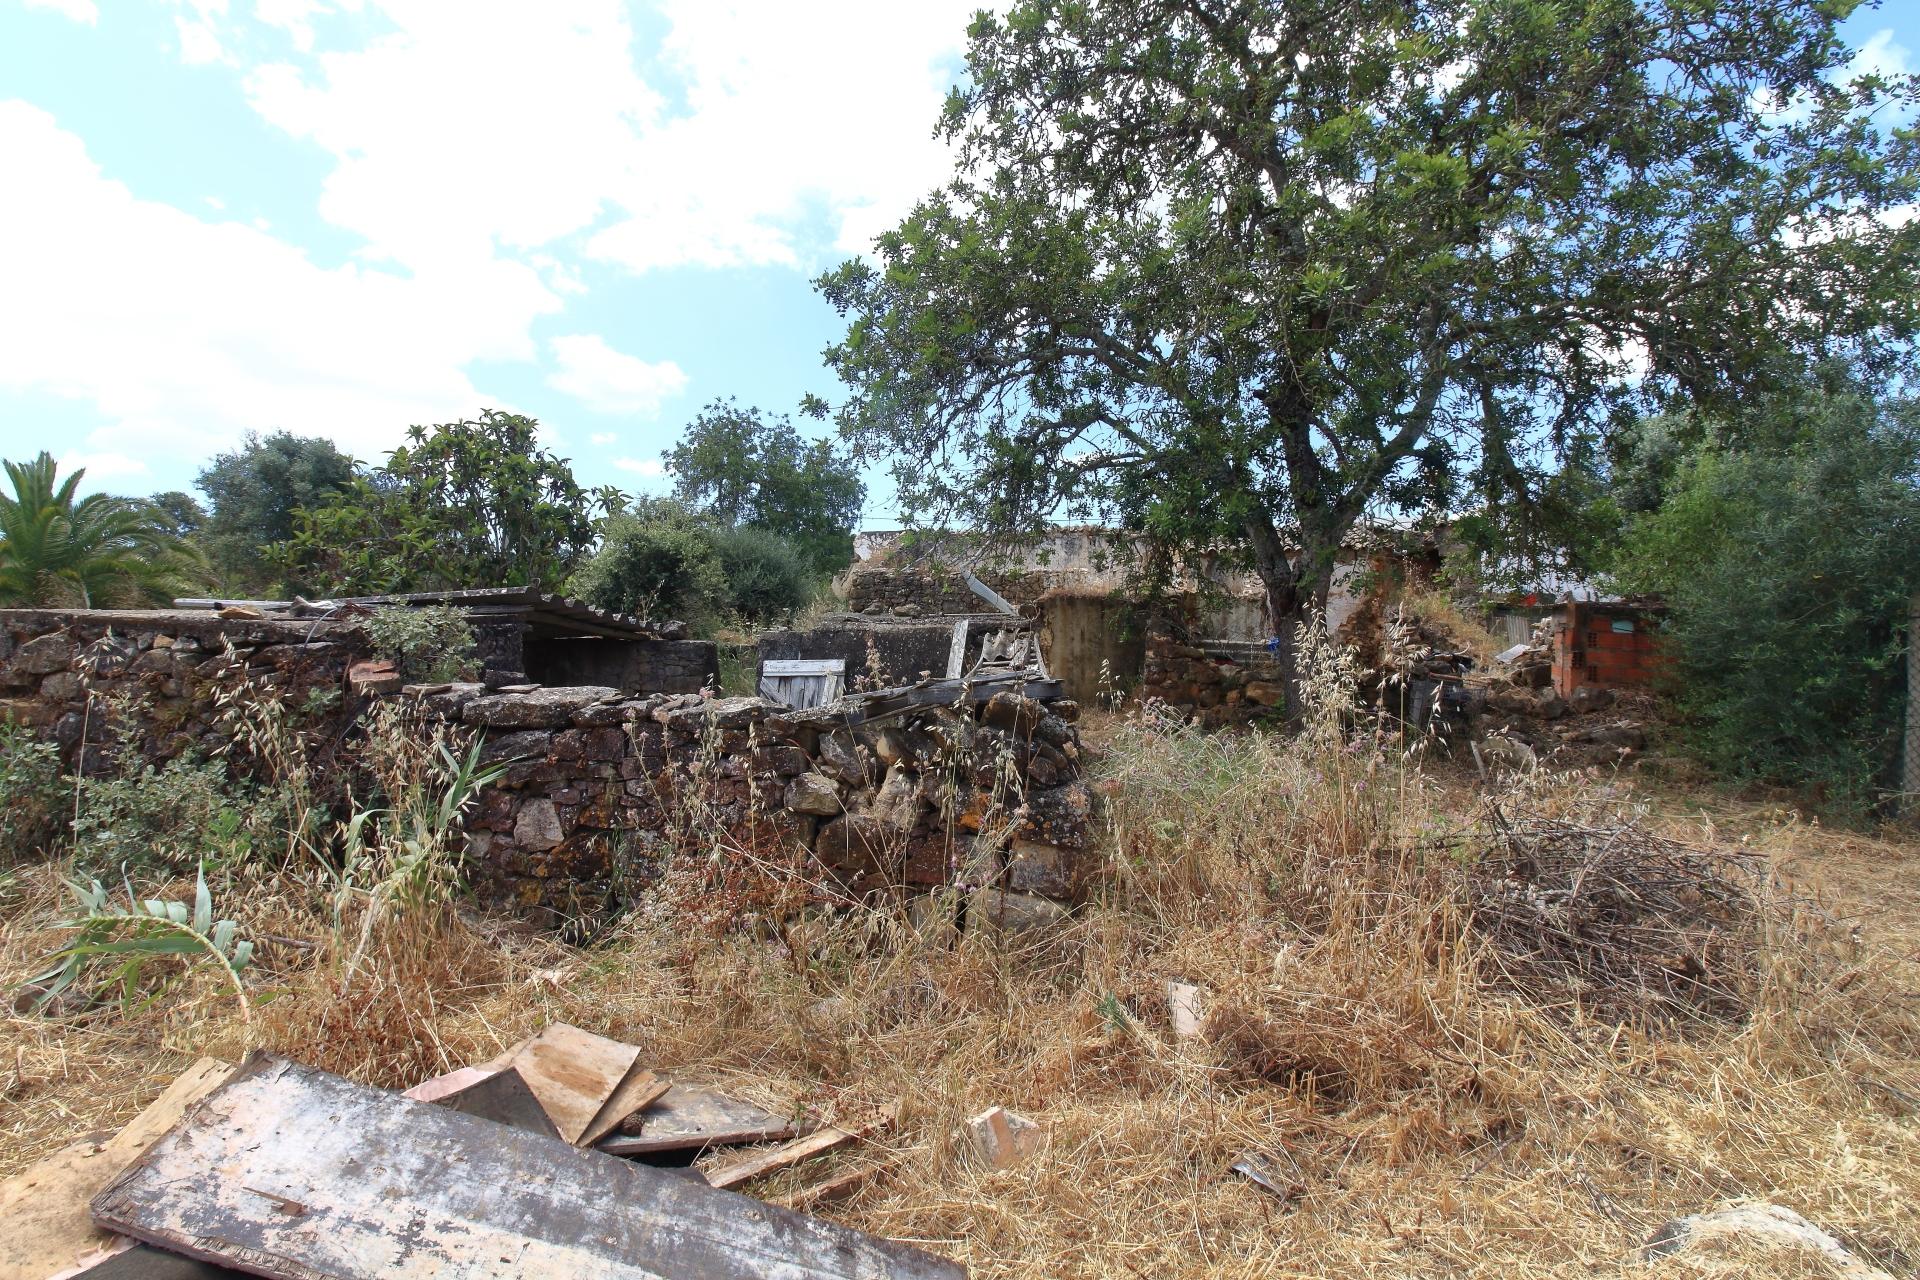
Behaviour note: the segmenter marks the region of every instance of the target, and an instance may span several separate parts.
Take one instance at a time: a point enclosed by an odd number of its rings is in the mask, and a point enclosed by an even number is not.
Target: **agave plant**
[[[98,985],[96,996],[117,985],[123,1010],[133,1006],[149,962],[171,956],[204,959],[215,966],[231,987],[250,1032],[252,1003],[239,975],[252,959],[253,942],[237,937],[238,926],[231,918],[216,921],[203,867],[197,877],[193,903],[136,897],[128,883],[125,904],[116,903],[98,878],[85,885],[69,880],[68,886],[82,911],[61,926],[75,931],[71,939],[48,957],[52,966],[28,980],[27,989],[34,993],[36,1007],[42,1008],[73,984],[96,958],[118,963]]]
[[[76,489],[85,471],[79,468],[57,483],[57,462],[44,451],[31,461],[4,463],[13,495],[0,494],[0,605],[108,607],[163,602],[203,577],[203,560],[171,527],[166,517],[145,501],[99,494],[76,498]]]

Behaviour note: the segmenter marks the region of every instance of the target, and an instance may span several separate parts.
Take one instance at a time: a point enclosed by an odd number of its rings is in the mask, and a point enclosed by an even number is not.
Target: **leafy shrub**
[[[725,581],[728,606],[733,614],[746,622],[758,625],[786,619],[809,602],[816,586],[807,560],[790,541],[763,529],[742,526],[714,530],[713,543]]]
[[[376,653],[395,662],[400,674],[409,681],[431,683],[457,680],[472,669],[476,639],[463,611],[451,606],[412,607],[403,605],[376,608],[364,625]]]
[[[650,500],[603,522],[601,550],[571,579],[570,591],[600,608],[659,618],[676,617],[703,631],[729,618],[759,624],[776,620],[805,605],[814,591],[814,575],[805,556],[787,539],[763,529],[714,523],[675,500]]]
[[[74,832],[76,864],[105,871],[132,867],[179,873],[204,860],[217,864],[244,861],[258,840],[272,831],[274,814],[271,806],[256,806],[245,789],[230,780],[220,762],[178,758],[159,768],[144,764],[117,777],[85,780]]]
[[[1664,638],[1672,691],[1686,739],[1703,761],[1730,778],[1805,787],[1834,811],[1859,813],[1890,780],[1905,702],[1903,630],[1913,592],[1920,586],[1920,414],[1912,403],[1881,405],[1854,391],[1775,408],[1747,437],[1765,437],[1758,447],[1703,446],[1674,469],[1661,505],[1629,527],[1617,575],[1622,587],[1663,595],[1672,609]]]
[[[37,738],[28,726],[0,719],[0,809],[7,817],[0,829],[0,860],[23,858],[47,847],[57,838],[63,814],[63,793],[58,752],[54,744]]]

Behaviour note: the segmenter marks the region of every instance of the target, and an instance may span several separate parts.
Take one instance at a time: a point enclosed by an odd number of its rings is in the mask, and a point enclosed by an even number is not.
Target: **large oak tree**
[[[1901,359],[1913,334],[1920,227],[1897,216],[1916,194],[1913,78],[1854,77],[1836,24],[1854,5],[1841,0],[1020,0],[1004,20],[982,15],[970,30],[969,87],[954,92],[941,128],[957,145],[957,176],[878,242],[877,263],[849,262],[819,282],[850,325],[827,359],[853,390],[837,416],[869,456],[891,455],[909,509],[1011,535],[1064,516],[1113,520],[1171,548],[1235,548],[1261,577],[1279,634],[1324,601],[1342,537],[1368,513],[1524,508],[1560,459],[1627,415],[1675,399],[1726,406],[1829,357],[1874,366]]]

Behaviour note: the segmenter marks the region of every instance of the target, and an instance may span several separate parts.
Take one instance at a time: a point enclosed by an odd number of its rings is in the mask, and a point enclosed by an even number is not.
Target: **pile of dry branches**
[[[1595,826],[1537,816],[1512,819],[1494,805],[1489,823],[1500,843],[1466,867],[1473,933],[1486,945],[1486,961],[1504,984],[1544,1005],[1574,1000],[1590,1017],[1642,1025],[1690,1020],[1739,1018],[1749,1011],[1758,978],[1765,912],[1770,910],[1764,861],[1749,853],[1684,844],[1631,822]]]

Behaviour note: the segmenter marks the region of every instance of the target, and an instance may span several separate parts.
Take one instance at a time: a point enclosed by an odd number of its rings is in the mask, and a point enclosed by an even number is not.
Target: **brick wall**
[[[1658,610],[1643,606],[1601,603],[1570,602],[1557,615],[1553,637],[1553,673],[1555,690],[1565,698],[1581,687],[1620,688],[1652,685],[1661,667],[1657,642]]]

